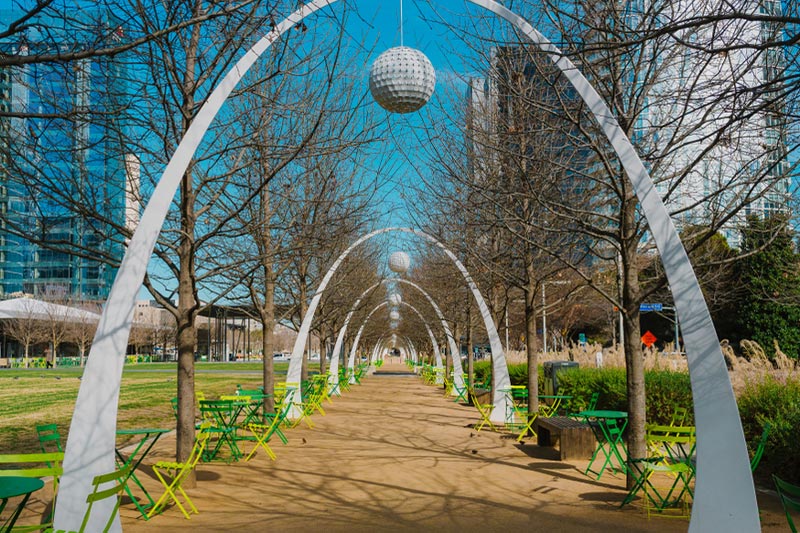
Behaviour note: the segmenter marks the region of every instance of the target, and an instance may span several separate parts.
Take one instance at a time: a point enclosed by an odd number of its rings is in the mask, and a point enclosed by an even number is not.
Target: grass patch
[[[53,369],[0,369],[0,453],[30,453],[40,451],[35,429],[36,425],[56,423],[65,443],[83,372],[82,368],[57,368]],[[120,391],[117,428],[131,428],[152,427],[175,428],[175,420],[170,402],[177,394],[177,363],[148,363],[125,366]],[[233,393],[239,383],[244,388],[256,388],[262,384],[262,362],[241,363],[196,363],[195,388],[210,398]],[[288,363],[275,363],[276,380],[280,382],[288,367]]]

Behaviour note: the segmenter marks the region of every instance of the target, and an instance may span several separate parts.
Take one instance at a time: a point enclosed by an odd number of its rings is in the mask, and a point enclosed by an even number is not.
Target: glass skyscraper
[[[40,298],[97,301],[106,299],[123,251],[119,228],[126,224],[126,190],[130,188],[122,140],[125,136],[120,111],[126,88],[121,64],[110,56],[63,63],[42,63],[0,68],[0,112],[8,114],[0,117],[0,292],[0,298],[7,298],[16,293],[28,293]],[[34,31],[15,35],[0,43],[4,53],[12,55],[53,52],[81,47],[74,32],[54,24],[44,41],[43,33]],[[0,11],[0,25],[17,19],[14,13]]]

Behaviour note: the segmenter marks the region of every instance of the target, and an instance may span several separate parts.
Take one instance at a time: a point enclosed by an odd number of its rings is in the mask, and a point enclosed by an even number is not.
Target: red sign
[[[648,348],[649,348],[656,342],[657,338],[657,337],[648,330],[644,334],[641,338],[642,343]]]

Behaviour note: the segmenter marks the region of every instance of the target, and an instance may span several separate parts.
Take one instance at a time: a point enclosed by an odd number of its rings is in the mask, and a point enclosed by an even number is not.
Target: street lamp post
[[[546,314],[546,292],[545,288],[548,283],[556,285],[560,285],[567,284],[567,281],[561,281],[557,280],[549,281],[546,280],[542,282],[542,320],[543,342],[543,355],[547,355],[547,337]]]

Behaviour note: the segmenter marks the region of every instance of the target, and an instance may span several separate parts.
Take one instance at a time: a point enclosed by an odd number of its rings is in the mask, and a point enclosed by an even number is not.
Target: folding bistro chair
[[[764,425],[761,437],[758,444],[750,463],[751,468],[751,472],[755,472],[755,471],[759,464],[765,450],[771,428],[771,424],[768,420]]]
[[[453,390],[456,392],[454,402],[457,403],[460,401],[464,402],[468,402],[468,379],[465,373],[463,379],[464,387],[459,387],[453,379]]]
[[[291,399],[291,404],[297,407],[299,411],[299,416],[291,420],[289,427],[297,427],[304,420],[309,429],[313,429],[314,425],[310,417],[318,407],[323,414],[324,414],[319,403],[319,398],[315,395],[315,391],[307,389],[305,397],[300,402],[294,401],[294,398]],[[291,383],[286,386],[291,387]],[[287,423],[289,420],[287,417]]]
[[[39,443],[42,453],[60,452],[64,451],[61,444],[61,437],[58,428],[56,424],[36,425],[36,429]]]
[[[80,528],[77,532],[71,531],[69,533],[85,533],[93,506],[95,502],[111,497],[116,497],[116,502],[106,523],[102,531],[105,533],[109,531],[117,514],[120,504],[120,500],[119,496],[124,489],[127,481],[131,473],[132,464],[119,470],[94,477],[93,482],[93,492],[88,495],[86,501],[88,505],[83,518]],[[114,485],[108,488],[101,489],[101,486],[114,482]],[[65,530],[57,530],[56,533],[67,533]]]
[[[252,434],[255,441],[255,445],[252,451],[245,457],[245,461],[249,461],[254,455],[258,451],[259,447],[263,448],[271,459],[275,460],[276,456],[268,444],[269,440],[276,433],[285,445],[287,441],[280,428],[284,421],[292,404],[291,401],[285,401],[282,405],[279,412],[275,414],[268,415],[271,420],[269,424],[249,423],[247,427]]]
[[[474,393],[470,393],[473,405],[476,407],[481,417],[481,421],[474,426],[478,433],[484,426],[488,426],[493,431],[498,431],[490,419],[493,406],[492,404],[481,404],[478,400]]]
[[[646,436],[647,445],[652,456],[647,458],[631,460],[629,470],[635,482],[621,506],[631,502],[639,491],[643,492],[644,507],[648,517],[655,511],[664,517],[668,511],[680,517],[689,517],[689,501],[693,496],[691,485],[694,475],[694,467],[692,462],[696,441],[694,426],[672,426],[648,425]]]
[[[796,513],[800,512],[800,487],[789,483],[782,480],[773,474],[773,479],[786,516],[787,521],[792,533],[797,533],[797,529],[794,523],[791,513]]]
[[[202,456],[210,438],[211,422],[204,422],[201,426],[194,445],[186,462],[158,462],[153,466],[153,470],[157,477],[164,487],[165,491],[152,508],[146,517],[151,518],[154,514],[162,512],[168,502],[168,498],[174,501],[186,518],[191,517],[178,498],[178,492],[182,495],[185,502],[195,514],[199,512],[183,489],[182,484],[196,466]]]
[[[0,455],[0,476],[5,477],[10,476],[32,478],[53,477],[53,501],[55,501],[58,491],[59,479],[63,472],[62,464],[64,456],[64,452],[47,452],[49,453],[4,454]],[[14,533],[39,532],[52,526],[52,515],[47,517],[45,523],[29,526],[13,525],[26,502],[28,497],[26,497],[15,512],[4,523],[0,523],[0,531],[7,531],[12,524]],[[0,513],[3,509],[2,501],[0,502]]]

